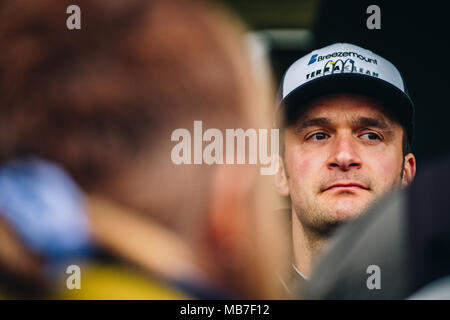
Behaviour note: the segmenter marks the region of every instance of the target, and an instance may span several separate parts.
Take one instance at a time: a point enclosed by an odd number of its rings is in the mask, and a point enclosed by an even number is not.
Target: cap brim
[[[375,77],[354,73],[339,73],[320,77],[310,81],[298,87],[291,92],[283,99],[281,103],[284,107],[285,113],[284,118],[288,123],[296,120],[304,107],[313,99],[327,94],[346,93],[356,93],[366,95],[381,102],[392,115],[404,126],[407,131],[410,142],[412,142],[413,135],[414,111],[413,103],[409,96],[395,86],[381,79]]]

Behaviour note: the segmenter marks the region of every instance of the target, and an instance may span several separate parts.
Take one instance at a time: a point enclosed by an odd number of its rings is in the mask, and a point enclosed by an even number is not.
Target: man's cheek
[[[373,165],[372,179],[374,183],[378,184],[385,192],[389,189],[393,187],[400,179],[401,167],[401,162],[399,163],[396,159],[389,157],[380,159],[378,156],[378,161],[374,162]]]
[[[311,176],[315,175],[314,165],[317,165],[317,160],[319,159],[315,159],[307,155],[296,155],[291,155],[290,160],[289,173],[291,177],[290,177],[296,185],[300,186],[305,185],[311,185]]]

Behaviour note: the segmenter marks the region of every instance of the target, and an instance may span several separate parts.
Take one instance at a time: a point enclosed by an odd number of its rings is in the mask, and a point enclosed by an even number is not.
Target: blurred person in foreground
[[[407,186],[415,177],[416,161],[410,147],[413,133],[414,107],[406,88],[404,80],[395,66],[384,58],[370,51],[349,43],[337,43],[315,50],[296,61],[286,71],[281,86],[282,102],[280,106],[286,111],[278,120],[281,125],[282,147],[280,166],[275,182],[279,193],[290,198],[292,206],[290,213],[292,224],[292,258],[293,280],[286,286],[294,295],[310,276],[317,258],[338,226],[361,215],[381,197],[395,188]]]
[[[175,165],[171,160],[171,133],[178,128],[193,129],[193,120],[203,120],[203,128],[266,128],[270,126],[270,89],[267,83],[255,77],[243,39],[243,28],[226,13],[203,2],[182,0],[168,1],[121,0],[117,1],[78,1],[82,16],[81,30],[67,30],[65,9],[72,3],[65,1],[11,1],[2,1],[0,8],[0,160],[3,170],[0,174],[0,189],[6,196],[0,199],[0,237],[9,240],[0,244],[0,286],[0,295],[8,297],[44,297],[96,299],[249,298],[282,298],[282,293],[273,272],[282,270],[284,263],[283,248],[278,240],[279,222],[271,212],[274,197],[268,180],[262,177],[256,165]],[[66,267],[72,263],[80,265],[82,281],[81,290],[66,289]],[[28,228],[28,222],[42,224],[41,228]]]

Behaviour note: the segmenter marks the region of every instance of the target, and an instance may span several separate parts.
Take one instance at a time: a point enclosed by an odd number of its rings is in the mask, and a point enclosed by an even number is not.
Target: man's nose
[[[331,148],[332,148],[329,160],[327,165],[329,169],[334,170],[339,169],[337,170],[347,171],[352,169],[357,169],[361,168],[361,160],[358,153],[357,148],[357,143],[352,135],[353,134],[343,134],[336,137],[335,141],[332,143]]]

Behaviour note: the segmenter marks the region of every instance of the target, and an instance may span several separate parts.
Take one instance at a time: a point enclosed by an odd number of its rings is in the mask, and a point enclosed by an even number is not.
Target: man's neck
[[[321,251],[326,241],[326,239],[314,233],[308,232],[301,223],[296,212],[295,212],[293,208],[291,213],[292,225],[293,257],[293,263],[296,268],[305,278],[310,278],[313,264],[316,258]]]
[[[182,239],[169,230],[152,221],[150,217],[143,219],[141,215],[99,196],[90,195],[87,200],[88,212],[92,236],[96,244],[102,247],[125,260],[130,262],[151,273],[170,279],[182,279],[186,278],[195,279],[201,274],[196,263],[196,257]]]

